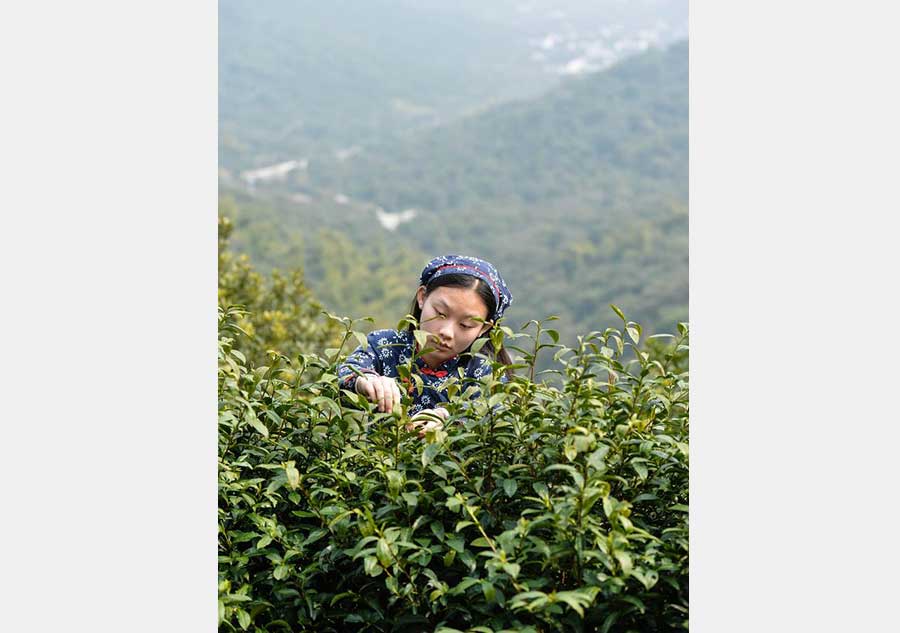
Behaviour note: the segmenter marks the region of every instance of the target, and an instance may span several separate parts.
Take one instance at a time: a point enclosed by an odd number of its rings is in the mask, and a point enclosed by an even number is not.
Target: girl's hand
[[[355,387],[357,393],[364,396],[370,401],[378,404],[378,412],[388,412],[393,411],[394,407],[399,405],[401,401],[401,392],[394,378],[372,374],[366,375],[357,377]]]
[[[407,430],[412,431],[418,428],[419,430],[418,435],[420,438],[424,437],[427,431],[433,429],[439,429],[443,428],[443,424],[449,417],[449,413],[444,407],[438,407],[431,409],[424,409],[411,418],[410,422],[407,426]]]

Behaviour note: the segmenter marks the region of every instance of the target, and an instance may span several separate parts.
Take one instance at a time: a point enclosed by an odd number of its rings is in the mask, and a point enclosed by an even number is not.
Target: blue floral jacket
[[[415,348],[414,336],[411,332],[384,329],[371,332],[367,337],[368,348],[357,347],[339,368],[338,374],[342,387],[354,390],[357,373],[371,373],[399,379],[397,367],[409,363]],[[465,354],[449,359],[433,370],[419,357],[413,364],[425,386],[419,395],[412,384],[406,385],[414,401],[408,412],[412,416],[423,409],[432,408],[443,402],[448,402],[445,384],[452,376],[477,380],[492,373],[491,367],[484,358]],[[472,390],[471,397],[478,396],[478,390]],[[500,379],[505,382],[505,375]]]

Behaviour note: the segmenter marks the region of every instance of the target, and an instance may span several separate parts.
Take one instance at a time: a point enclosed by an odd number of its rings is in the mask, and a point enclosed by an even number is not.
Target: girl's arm
[[[338,368],[338,376],[342,387],[355,391],[356,381],[359,374],[370,374],[381,375],[383,368],[381,360],[376,350],[378,336],[376,331],[367,335],[367,347],[358,346]]]
[[[377,404],[380,412],[391,411],[401,400],[400,390],[393,378],[383,375],[385,371],[382,355],[387,348],[380,347],[383,343],[390,345],[396,338],[396,332],[389,330],[377,330],[367,335],[367,347],[358,346],[338,369],[338,374],[341,386],[362,395],[367,399]],[[387,357],[393,357],[390,352]]]

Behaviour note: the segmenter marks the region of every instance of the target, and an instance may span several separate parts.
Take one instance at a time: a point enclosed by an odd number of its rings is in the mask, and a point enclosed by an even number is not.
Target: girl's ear
[[[424,304],[425,292],[425,286],[419,286],[416,293],[416,300],[418,304],[420,310],[423,309]]]

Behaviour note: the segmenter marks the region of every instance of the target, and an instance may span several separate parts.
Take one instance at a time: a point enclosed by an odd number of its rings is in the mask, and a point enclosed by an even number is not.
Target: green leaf
[[[576,488],[582,488],[585,482],[583,477],[574,466],[566,464],[552,464],[545,468],[545,472],[557,470],[561,470],[565,471],[571,475],[574,484]]]
[[[374,556],[366,556],[364,559],[364,570],[367,575],[372,577],[376,577],[382,573],[382,569],[379,565],[378,559]]]
[[[332,412],[335,417],[340,417],[341,413],[340,406],[333,400],[325,396],[318,396],[311,400],[310,404],[314,406],[324,405],[326,407]]]
[[[658,582],[658,572],[651,569],[646,571],[639,569],[634,569],[631,575],[638,579],[648,591]]]
[[[613,611],[608,614],[603,623],[600,629],[599,633],[607,633],[619,618],[620,613],[616,611]]]
[[[629,553],[625,551],[621,550],[617,550],[614,552],[614,556],[619,563],[621,567],[623,572],[626,576],[630,574],[632,570],[632,559]]]
[[[608,518],[611,518],[615,510],[616,503],[614,498],[607,496],[603,497],[603,504],[604,512]]]
[[[554,343],[558,343],[559,339],[559,334],[557,330],[552,329],[548,329],[544,331],[550,336]]]
[[[276,580],[281,580],[287,576],[289,571],[289,567],[285,565],[279,565],[274,569],[273,575]]]
[[[428,344],[428,333],[422,330],[414,330],[413,333],[415,339],[418,344],[420,354],[427,346]]]
[[[509,498],[513,497],[517,489],[518,485],[516,480],[507,478],[503,480],[502,485],[504,491]]]
[[[627,602],[637,607],[641,614],[645,613],[646,608],[643,602],[639,599],[633,596],[626,595],[622,595],[620,598],[622,601]]]
[[[466,565],[470,572],[474,571],[477,565],[474,556],[469,551],[465,550],[460,553],[459,557],[461,562]]]
[[[625,323],[626,319],[624,313],[616,306],[612,304],[610,304],[610,307]]]
[[[489,398],[488,403],[488,408],[492,408],[498,404],[502,402],[507,398],[507,394],[502,392],[494,394]]]
[[[604,459],[609,450],[609,445],[601,444],[596,450],[592,452],[587,461],[588,465],[593,468],[599,470],[605,470],[605,464]]]
[[[489,581],[482,581],[481,585],[483,594],[486,600],[490,603],[495,602],[496,598],[496,590],[493,584]]]
[[[398,495],[403,484],[403,476],[400,472],[393,470],[385,472],[390,493],[394,496]]]
[[[474,585],[479,583],[479,579],[470,577],[466,577],[458,584],[452,590],[454,594],[458,594],[462,593],[470,587]]]
[[[388,567],[392,564],[393,560],[389,544],[387,542],[384,538],[380,538],[377,543],[376,548],[376,553],[378,560],[383,567]]]
[[[388,576],[385,580],[385,585],[392,594],[399,595],[399,585],[396,576]]]
[[[456,551],[452,549],[447,552],[443,558],[443,563],[445,567],[450,567],[455,559],[456,555]]]
[[[441,449],[441,445],[437,443],[432,443],[426,445],[422,453],[421,458],[421,462],[423,467],[427,467],[431,463],[435,456],[439,453]]]
[[[516,563],[504,563],[502,567],[506,573],[510,575],[513,579],[517,578],[518,574],[520,570],[520,565]]]
[[[294,466],[294,462],[291,461],[286,464],[285,470],[286,478],[288,485],[292,490],[297,488],[300,483],[300,474],[298,469]]]
[[[323,528],[319,528],[310,533],[302,543],[304,547],[313,543],[314,543],[330,533],[328,530]]]
[[[480,351],[489,340],[486,338],[477,338],[472,344],[470,348],[470,353],[475,354],[479,353]]]
[[[642,481],[646,480],[648,476],[648,469],[643,463],[639,462],[632,462],[631,465],[634,470],[635,470]]]
[[[458,535],[447,538],[446,543],[448,546],[459,553],[461,553],[464,551],[465,541],[463,537]]]
[[[617,352],[620,357],[624,352],[624,343],[619,336],[614,335],[610,337],[612,338],[616,344]]]
[[[580,601],[574,596],[570,594],[573,592],[560,592],[555,595],[557,600],[568,604],[571,608],[577,612],[579,616],[583,618],[584,614],[584,608]]]
[[[269,432],[266,426],[256,417],[255,413],[250,410],[244,412],[243,420],[253,428],[265,437],[269,437]]]
[[[639,343],[640,338],[641,334],[641,328],[639,324],[635,323],[631,323],[626,327],[626,331],[632,340],[635,344]]]
[[[242,609],[236,608],[236,613],[238,617],[238,621],[240,626],[243,630],[247,630],[251,623],[251,615]]]
[[[359,343],[359,344],[364,350],[368,349],[367,335],[361,332],[353,331],[352,333]]]

